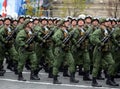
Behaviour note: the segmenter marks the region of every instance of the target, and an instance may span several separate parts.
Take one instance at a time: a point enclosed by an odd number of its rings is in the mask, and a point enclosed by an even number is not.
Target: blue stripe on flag
[[[0,0],[0,13],[1,15],[2,5],[4,0]]]

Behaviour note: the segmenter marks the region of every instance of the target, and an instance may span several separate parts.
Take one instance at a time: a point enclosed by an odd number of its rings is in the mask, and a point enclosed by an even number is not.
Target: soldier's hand
[[[28,45],[27,44],[23,47],[28,48]]]
[[[101,42],[101,46],[104,46],[104,44],[105,43]]]
[[[62,48],[66,47],[65,46],[65,44],[62,44]]]
[[[4,41],[6,45],[8,42],[8,41]]]
[[[43,43],[47,42],[45,41],[47,40],[42,40]]]
[[[80,46],[79,44],[76,45],[78,49]]]

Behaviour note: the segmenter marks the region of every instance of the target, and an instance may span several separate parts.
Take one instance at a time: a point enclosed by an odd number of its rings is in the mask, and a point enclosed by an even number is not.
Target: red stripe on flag
[[[7,0],[4,0],[2,10],[2,15],[4,18],[7,14],[7,9],[6,11],[7,4]]]

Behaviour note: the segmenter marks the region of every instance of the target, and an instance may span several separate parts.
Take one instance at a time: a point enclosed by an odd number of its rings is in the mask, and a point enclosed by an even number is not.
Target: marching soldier
[[[119,72],[120,60],[120,51],[119,53],[120,49],[120,24],[118,24],[117,25],[117,21],[114,19],[112,19],[111,23],[112,21],[112,28],[115,29],[115,33],[114,31],[113,36],[115,40],[115,44],[113,46],[113,52],[112,50],[114,60],[115,62],[115,76],[116,78],[120,78],[120,75],[117,74],[118,70]],[[118,22],[120,23],[120,21]]]
[[[64,62],[66,59],[68,66],[69,64],[69,69],[68,67],[70,74],[70,82],[74,83],[78,83],[79,81],[75,79],[75,67],[74,60],[72,54],[70,50],[70,43],[72,42],[67,42],[67,44],[64,44],[63,42],[64,38],[68,36],[68,35],[72,33],[69,33],[68,28],[67,26],[69,25],[69,21],[67,20],[65,21],[62,22],[62,20],[60,24],[59,22],[60,26],[59,24],[59,29],[57,30],[53,36],[53,40],[55,44],[54,54],[55,56],[55,60],[53,64],[53,77],[54,75],[53,79],[53,83],[56,84],[61,84],[61,81],[60,83],[57,77],[58,77],[58,72],[59,72],[58,70],[62,62]]]
[[[92,20],[92,29],[91,34],[95,31],[99,29],[99,18],[94,17]],[[93,65],[93,52],[95,45],[91,43],[90,46],[90,54],[92,69],[91,67],[91,71],[92,73]],[[102,68],[101,66],[98,72],[97,79],[101,80],[105,80],[104,79],[102,76]]]
[[[6,52],[10,58],[11,62],[12,61],[14,68],[15,73],[17,74],[17,68],[16,70],[17,66],[18,58],[18,54],[15,48],[14,43],[14,36],[13,32],[14,34],[14,29],[12,29],[11,24],[11,18],[10,17],[6,17],[4,20],[4,25],[0,30],[0,45],[1,43],[0,49],[0,53],[1,51],[0,56],[1,54],[0,59],[0,70],[3,70],[2,67],[3,69],[2,65],[5,55],[6,57]],[[10,65],[12,65],[11,63]]]
[[[91,81],[90,76],[89,78],[90,64],[90,58],[88,50],[89,40],[88,36],[89,38],[90,29],[86,30],[84,27],[85,23],[84,19],[80,18],[79,20],[78,18],[78,25],[77,30],[76,28],[73,38],[74,38],[73,41],[74,39],[74,44],[72,49],[74,58],[75,59],[78,66],[79,66],[83,65],[84,71],[83,80],[87,81]],[[84,38],[83,36],[85,36],[86,35],[85,39],[82,39],[81,38],[83,37]],[[80,41],[79,39],[80,39],[81,39]]]
[[[33,28],[33,22],[30,20],[25,20],[24,24],[23,28],[24,26],[23,30],[22,30],[18,33],[16,38],[16,42],[19,47],[18,51],[19,53],[18,69],[18,80],[26,81],[23,76],[22,73],[26,60],[27,59],[29,59],[31,64],[31,72],[30,79],[33,80],[40,80],[40,78],[36,74],[35,72],[37,68],[37,57],[35,51],[35,38],[37,37],[36,33],[34,33],[32,26]],[[30,42],[30,43],[27,42],[31,41]]]
[[[112,56],[111,52],[111,48],[112,44],[111,43],[112,39],[111,38],[114,30],[112,30],[108,29],[110,23],[108,22],[110,21],[105,21],[105,23],[103,23],[104,20],[102,20],[102,22],[100,25],[100,29],[94,31],[90,37],[91,42],[97,46],[94,48],[93,57],[93,65],[92,78],[93,76],[92,81],[92,86],[97,87],[101,87],[96,80],[97,75],[99,70],[99,68],[102,64],[104,70],[105,69],[107,68],[107,75],[108,73],[106,83],[107,85],[116,86],[120,86],[115,82],[113,76],[114,78],[115,63]]]

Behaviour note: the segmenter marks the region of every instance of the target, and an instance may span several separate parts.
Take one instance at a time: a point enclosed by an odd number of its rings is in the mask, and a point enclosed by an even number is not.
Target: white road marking
[[[55,84],[43,82],[39,82],[25,81],[21,81],[10,79],[6,79],[0,78],[0,81],[4,81],[13,82],[20,83],[33,84],[46,85],[54,86],[58,85],[56,86],[69,87],[74,87],[83,88],[87,88],[100,89],[118,89],[120,88],[116,88],[102,87],[95,87],[83,85],[74,85],[70,84],[72,85],[68,84]]]
[[[25,71],[21,73],[26,74],[30,74],[30,72],[28,71],[25,72]],[[41,75],[48,75],[48,73],[38,73]],[[6,70],[8,71],[5,72],[9,73],[13,73],[13,71]]]

